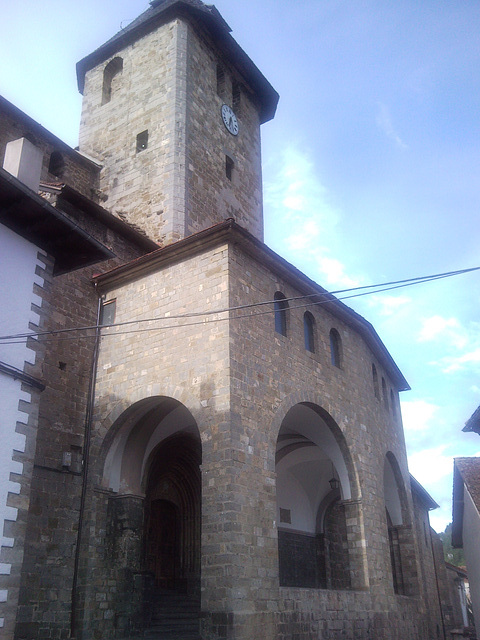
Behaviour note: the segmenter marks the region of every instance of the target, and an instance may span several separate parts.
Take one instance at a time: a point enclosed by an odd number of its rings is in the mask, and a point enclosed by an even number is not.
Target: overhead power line
[[[282,299],[286,302],[294,302],[302,300],[310,301],[289,308],[293,309],[325,304],[375,294],[455,276],[479,270],[480,267],[466,269],[370,285],[366,285],[287,298]],[[104,330],[146,323],[198,318],[257,308],[268,305],[274,305],[275,299],[220,309],[159,317],[138,319],[101,326]],[[65,340],[93,338],[94,334],[90,335],[70,337],[58,337],[66,334],[85,331],[93,331],[98,327],[95,325],[83,326],[63,329],[22,333],[0,336],[0,344],[13,344],[24,343],[30,338],[34,339],[47,337]],[[143,329],[132,329],[127,331],[103,332],[103,336],[116,335],[124,335],[128,333],[136,333],[205,324],[205,320],[182,324],[164,325],[160,327],[150,327]],[[262,312],[236,315],[231,319],[238,319],[274,313],[274,308]],[[225,321],[227,318],[215,318],[214,322]],[[344,293],[349,295],[340,296]]]

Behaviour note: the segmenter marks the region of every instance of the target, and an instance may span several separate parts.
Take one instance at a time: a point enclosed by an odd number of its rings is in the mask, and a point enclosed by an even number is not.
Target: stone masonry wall
[[[185,90],[181,96],[179,85],[185,84],[185,61],[180,59],[179,51],[180,25],[176,21],[159,27],[156,31],[146,35],[114,56],[123,59],[123,70],[115,78],[110,101],[102,105],[103,72],[109,60],[86,73],[80,132],[80,150],[100,160],[103,165],[99,187],[109,196],[105,206],[116,215],[125,215],[126,220],[137,225],[153,239],[161,243],[166,240],[178,239],[184,236],[185,187],[182,183],[185,160]],[[147,147],[137,152],[137,136],[148,130]]]
[[[232,482],[228,437],[229,430],[228,413],[230,390],[228,360],[229,328],[224,315],[177,320],[172,316],[221,309],[228,307],[227,246],[220,246],[215,249],[190,258],[107,292],[107,299],[116,298],[116,320],[160,318],[160,322],[139,325],[145,331],[124,333],[121,329],[102,339],[97,382],[95,431],[92,443],[92,468],[87,520],[91,523],[91,537],[85,536],[81,588],[84,592],[83,622],[85,629],[85,638],[110,637],[116,632],[115,625],[123,625],[117,597],[112,588],[115,583],[115,570],[105,553],[108,524],[108,500],[114,495],[102,476],[107,449],[106,443],[118,427],[115,419],[130,407],[147,398],[164,396],[176,399],[191,412],[198,426],[203,447],[202,472],[203,476],[202,545],[203,572],[206,584],[224,568],[215,559],[219,518],[228,519],[220,509],[222,501],[229,501],[227,488],[220,489],[218,485]],[[230,589],[215,591],[217,609],[223,612]],[[95,606],[96,598],[102,598],[102,608]]]
[[[214,46],[200,31],[189,25],[187,56],[189,63],[187,79],[187,177],[188,189],[186,234],[190,234],[228,218],[232,218],[259,239],[263,241],[262,177],[259,111],[253,92],[234,68],[228,65]],[[230,134],[224,126],[221,116],[221,108],[224,103],[233,108],[238,119],[239,131],[237,137]],[[224,92],[217,93],[217,64],[224,66]],[[226,155],[234,162],[231,179],[226,176]],[[232,93],[234,84],[238,86],[239,95],[234,106]]]
[[[36,447],[32,473],[31,502],[25,527],[25,551],[19,591],[19,604],[15,639],[68,638],[70,623],[70,609],[74,556],[77,538],[87,395],[90,380],[93,352],[92,331],[61,334],[44,340],[45,354],[39,365],[38,377],[47,385],[40,398]],[[48,321],[45,328],[52,330],[96,325],[98,297],[91,282],[92,274],[102,268],[108,269],[130,258],[136,257],[142,252],[120,239],[115,243],[119,256],[105,263],[54,278],[44,300]],[[72,454],[72,464],[68,470],[61,465],[64,452]]]
[[[306,352],[303,340],[303,308],[290,304],[287,338],[274,333],[273,313],[223,320],[223,315],[186,321],[172,316],[273,299],[278,289],[290,297],[300,292],[234,246],[221,245],[139,277],[106,293],[117,301],[117,322],[135,315],[140,318],[171,318],[142,333],[118,333],[102,338],[96,402],[96,424],[92,452],[93,467],[88,511],[89,535],[85,537],[83,574],[85,639],[114,633],[116,599],[112,574],[105,556],[109,488],[103,478],[104,459],[123,413],[148,397],[171,397],[184,405],[196,421],[202,444],[202,583],[203,637],[245,640],[261,635],[268,640],[296,637],[308,640],[353,637],[360,640],[432,640],[425,617],[425,601],[419,596],[397,596],[393,589],[382,482],[385,454],[392,451],[399,463],[412,514],[404,443],[399,414],[375,397],[371,372],[372,359],[391,390],[388,376],[358,333],[322,307],[309,307],[315,318],[316,353]],[[348,545],[357,552],[353,574],[357,586],[353,591],[279,588],[275,485],[275,446],[282,419],[291,406],[307,400],[325,408],[342,430],[353,459],[355,501],[345,501]],[[344,345],[342,369],[330,364],[329,330],[336,327]],[[97,597],[103,602],[101,609],[94,604]]]
[[[102,105],[103,73],[110,59],[88,72],[86,76],[80,133],[80,149],[103,163],[100,189],[109,196],[105,204],[109,211],[137,225],[160,244],[170,243],[223,220],[232,217],[258,237],[263,238],[259,118],[251,91],[232,69],[227,68],[228,92],[223,98],[216,94],[216,68],[219,60],[210,43],[206,43],[196,28],[182,19],[175,19],[123,49],[113,56],[123,60],[123,69],[115,78],[110,101]],[[235,137],[228,133],[221,119],[222,102],[232,104],[232,80],[241,83],[241,107],[239,111],[239,134]],[[148,142],[145,148],[137,150],[137,136],[148,130]],[[235,162],[231,179],[226,178],[226,154]]]
[[[408,500],[410,523],[413,518],[403,431],[398,410],[398,396],[387,374],[358,334],[323,307],[309,305],[308,309],[315,317],[316,353],[304,350],[303,315],[306,307],[291,301],[287,321],[287,337],[275,333],[273,315],[252,315],[231,321],[232,415],[237,416],[237,428],[233,434],[232,445],[244,459],[245,474],[252,485],[256,500],[249,501],[238,518],[250,552],[242,561],[243,567],[251,567],[245,598],[257,613],[268,611],[271,603],[283,597],[284,589],[278,590],[274,491],[270,501],[263,499],[258,487],[268,488],[273,479],[275,446],[279,427],[288,409],[298,402],[313,402],[328,411],[342,431],[352,456],[356,475],[352,480],[360,488],[360,512],[364,518],[355,527],[356,544],[366,552],[367,579],[372,599],[359,616],[383,616],[383,631],[374,637],[387,639],[388,617],[395,616],[399,621],[414,614],[418,630],[422,627],[421,617],[426,605],[417,597],[407,600],[394,594],[388,543],[388,536],[382,482],[386,452],[391,451],[399,463]],[[279,290],[288,298],[298,296],[298,290],[235,248],[230,248],[231,306],[274,299],[274,293]],[[388,399],[392,390],[397,410],[375,396],[372,377],[372,361],[386,382]],[[343,364],[341,369],[331,364],[329,334],[332,328],[337,329],[342,340]],[[285,622],[290,615],[290,633],[300,633],[299,611],[308,609],[306,601],[299,601],[291,611],[282,613]],[[325,593],[320,590],[309,593],[310,606],[316,601],[319,610],[325,610]],[[337,612],[338,638],[350,629],[351,620]],[[411,635],[399,631],[399,637],[424,638],[420,630]],[[260,526],[252,531],[248,524],[258,518]],[[263,588],[256,589],[257,581]]]

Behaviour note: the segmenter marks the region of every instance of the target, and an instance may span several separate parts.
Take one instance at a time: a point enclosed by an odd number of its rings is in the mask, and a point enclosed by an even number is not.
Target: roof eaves
[[[66,200],[87,214],[95,218],[120,235],[127,238],[149,253],[158,249],[159,245],[143,233],[111,213],[79,192],[68,185],[62,185],[60,192],[61,198]],[[60,211],[61,209],[61,200],[60,202]]]
[[[439,508],[439,506],[422,485],[410,474],[410,481],[412,492],[416,493],[416,494],[427,508],[430,511]]]
[[[68,217],[5,170],[0,168],[0,222],[13,231],[42,249],[55,258],[54,275],[59,275],[113,257],[114,253],[94,238]]]

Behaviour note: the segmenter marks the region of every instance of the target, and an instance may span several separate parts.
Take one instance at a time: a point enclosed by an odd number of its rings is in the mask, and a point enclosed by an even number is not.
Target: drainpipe
[[[70,621],[70,638],[75,638],[77,596],[78,573],[79,569],[81,541],[83,526],[88,476],[91,435],[95,394],[95,386],[101,333],[100,320],[102,297],[98,295],[97,315],[94,346],[86,409],[82,472],[82,483],[80,507],[79,511],[78,524],[72,585]]]
[[[433,567],[435,576],[436,588],[442,623],[443,636],[444,640],[447,640],[444,613],[442,602],[439,580],[435,550],[429,518],[428,519],[429,529],[430,545],[432,553]],[[442,554],[443,552],[443,542],[442,544]]]

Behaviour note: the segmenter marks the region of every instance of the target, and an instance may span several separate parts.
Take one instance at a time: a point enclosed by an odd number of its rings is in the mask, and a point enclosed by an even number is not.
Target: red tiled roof
[[[455,464],[467,489],[480,513],[480,457],[470,457],[468,458],[455,458]]]

